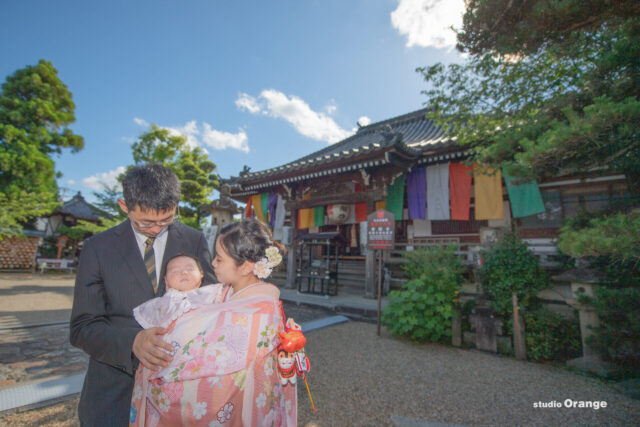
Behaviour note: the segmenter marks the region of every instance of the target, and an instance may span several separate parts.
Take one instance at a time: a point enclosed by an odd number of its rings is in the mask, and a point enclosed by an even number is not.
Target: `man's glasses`
[[[157,222],[151,222],[141,223],[132,218],[131,219],[131,220],[138,228],[143,229],[147,229],[155,227],[164,227],[172,224],[180,219],[179,215],[177,215],[165,221]]]

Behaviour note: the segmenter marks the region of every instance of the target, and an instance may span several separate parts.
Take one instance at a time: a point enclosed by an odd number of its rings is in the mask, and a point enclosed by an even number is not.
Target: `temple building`
[[[229,197],[246,205],[244,216],[254,216],[271,226],[276,238],[288,246],[286,287],[296,288],[297,259],[300,237],[316,233],[340,233],[344,242],[338,253],[338,292],[355,292],[371,298],[375,296],[375,264],[372,252],[366,250],[366,216],[381,207],[393,213],[396,221],[396,253],[422,246],[454,244],[467,264],[476,263],[480,246],[497,238],[506,229],[516,230],[542,260],[543,265],[552,266],[556,255],[555,239],[564,218],[572,216],[581,209],[599,210],[629,196],[624,174],[559,176],[542,183],[516,181],[501,171],[465,164],[470,153],[426,118],[424,109],[358,128],[354,135],[294,161],[269,169],[253,172],[246,168],[237,176],[224,181],[229,187]],[[384,259],[391,267],[394,263],[393,252]],[[318,251],[317,256],[322,259],[323,251]]]

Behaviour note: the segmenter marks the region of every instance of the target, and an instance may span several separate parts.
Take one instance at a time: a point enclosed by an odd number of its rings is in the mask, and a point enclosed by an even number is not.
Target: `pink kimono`
[[[257,296],[234,301],[204,305],[185,313],[173,323],[163,338],[174,346],[174,359],[168,367],[155,373],[141,366],[136,373],[131,410],[130,426],[295,426],[297,421],[296,387],[290,384],[283,386],[278,378],[276,353],[278,328],[283,324],[278,300],[268,297]]]

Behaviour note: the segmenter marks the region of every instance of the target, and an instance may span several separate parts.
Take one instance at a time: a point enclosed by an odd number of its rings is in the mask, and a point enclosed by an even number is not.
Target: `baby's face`
[[[166,273],[166,282],[167,288],[171,288],[180,291],[186,291],[198,288],[201,284],[203,278],[203,274],[199,269],[194,259],[184,256],[180,256],[171,260],[167,266]]]

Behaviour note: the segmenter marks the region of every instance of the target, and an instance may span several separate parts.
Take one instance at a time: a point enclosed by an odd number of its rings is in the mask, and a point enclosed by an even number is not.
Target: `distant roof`
[[[92,205],[86,201],[79,191],[73,198],[66,202],[59,208],[50,215],[59,214],[70,215],[78,219],[82,219],[90,221],[96,221],[100,218],[111,218],[111,215]]]
[[[308,168],[317,165],[324,165],[347,159],[351,157],[357,157],[378,151],[389,149],[393,144],[398,149],[403,149],[419,154],[424,151],[431,150],[447,145],[451,142],[451,138],[445,136],[442,128],[437,126],[430,120],[426,118],[427,109],[423,109],[358,128],[355,134],[341,141],[289,163],[262,171],[241,173],[240,177],[233,177],[227,182],[241,182]],[[385,133],[401,134],[401,143],[385,136]]]

